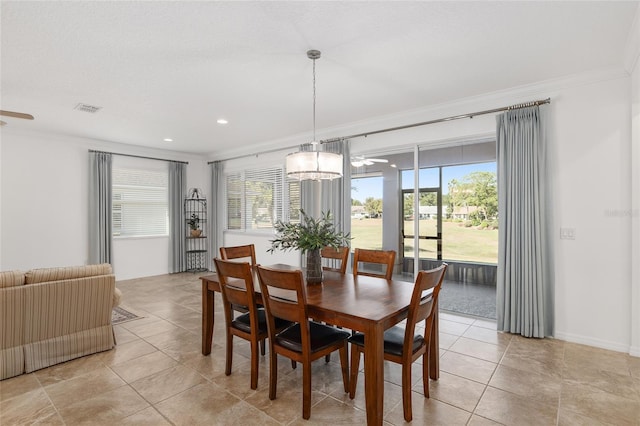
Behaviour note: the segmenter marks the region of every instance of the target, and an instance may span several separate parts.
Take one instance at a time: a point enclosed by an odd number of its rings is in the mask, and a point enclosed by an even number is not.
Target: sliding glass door
[[[445,261],[450,265],[441,297],[443,309],[490,318],[495,317],[495,286],[498,245],[497,195],[495,149],[495,141],[485,141],[479,143],[436,148],[422,147],[403,153],[384,154],[380,153],[357,157],[352,163],[352,197],[351,216],[352,248],[397,250],[394,279],[413,281],[418,270],[430,269]]]

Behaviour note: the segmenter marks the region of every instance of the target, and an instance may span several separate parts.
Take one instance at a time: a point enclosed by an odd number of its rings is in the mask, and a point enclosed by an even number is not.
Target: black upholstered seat
[[[237,317],[232,321],[231,326],[243,331],[247,333],[251,333],[250,320],[250,314],[246,313]],[[266,314],[263,308],[258,308],[256,313],[258,318],[258,331],[261,333],[267,333],[267,325]],[[283,320],[279,318],[275,318],[275,324],[277,329],[283,329],[293,324],[289,321]]]
[[[312,321],[309,321],[310,335],[310,341],[311,351],[314,352],[321,350],[335,344],[336,341],[340,341],[349,337],[350,333],[343,331],[332,326],[329,326]],[[296,324],[288,328],[276,336],[276,342],[284,347],[297,352],[302,352],[302,340],[300,324]]]
[[[405,335],[405,329],[402,327],[396,326],[384,332],[384,353],[401,356],[403,352],[404,339]],[[418,351],[425,342],[424,337],[418,334],[414,336],[413,341],[412,353]],[[364,348],[364,334],[360,333],[357,333],[349,338],[349,342],[357,345]]]

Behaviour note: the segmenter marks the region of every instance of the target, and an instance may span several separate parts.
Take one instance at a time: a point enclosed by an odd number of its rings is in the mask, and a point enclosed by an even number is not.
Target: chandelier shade
[[[320,144],[316,142],[316,82],[315,61],[320,58],[321,52],[317,50],[308,50],[307,57],[313,60],[313,142],[311,142],[314,151],[305,151],[289,154],[286,158],[286,163],[287,177],[299,180],[330,180],[342,177],[343,167],[343,158],[341,154],[326,152],[320,150]]]
[[[343,156],[340,154],[321,151],[305,151],[289,154],[286,158],[286,163],[287,177],[299,180],[331,180],[342,176],[343,162]]]

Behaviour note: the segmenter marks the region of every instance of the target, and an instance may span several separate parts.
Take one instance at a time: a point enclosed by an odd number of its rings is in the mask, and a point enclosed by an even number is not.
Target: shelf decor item
[[[198,215],[194,213],[191,216],[191,218],[187,220],[187,224],[189,225],[190,229],[190,233],[192,237],[200,237],[202,231],[203,230],[199,229],[199,224],[200,220]]]
[[[268,252],[272,252],[276,250],[299,250],[302,254],[306,254],[306,280],[308,284],[322,282],[322,266],[320,252],[322,248],[327,247],[337,248],[341,246],[347,246],[351,239],[350,235],[337,230],[332,220],[330,212],[321,213],[321,217],[317,219],[309,216],[301,208],[300,223],[277,221],[275,225],[276,238],[270,241],[272,245]]]

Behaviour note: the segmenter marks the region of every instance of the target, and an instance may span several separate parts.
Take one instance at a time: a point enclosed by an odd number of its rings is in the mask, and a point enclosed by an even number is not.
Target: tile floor
[[[197,274],[178,274],[119,282],[124,307],[145,317],[115,326],[118,344],[114,350],[86,357],[0,382],[0,425],[31,424],[122,424],[149,425],[236,424],[241,425],[366,424],[363,378],[359,377],[356,399],[352,400],[343,392],[337,355],[327,365],[321,360],[314,364],[311,420],[301,419],[301,368],[293,370],[284,358],[279,364],[278,399],[268,400],[268,355],[261,360],[258,390],[249,388],[249,348],[246,342],[235,338],[232,376],[224,376],[224,335],[221,312],[217,311],[212,355],[201,356],[201,290]],[[423,398],[419,366],[413,369],[413,424],[448,425],[601,425],[640,425],[640,359],[623,354],[550,339],[534,340],[495,332],[495,322],[441,313],[441,379],[430,384],[431,399]],[[385,367],[384,412],[386,425],[403,425],[399,366],[387,363]]]

